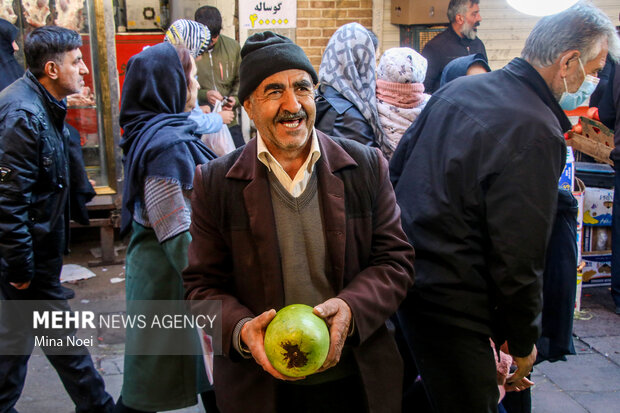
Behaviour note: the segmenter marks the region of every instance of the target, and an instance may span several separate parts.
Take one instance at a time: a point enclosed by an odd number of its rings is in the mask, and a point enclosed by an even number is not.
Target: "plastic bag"
[[[206,134],[202,134],[201,140],[214,152],[219,156],[222,156],[235,150],[236,148],[229,130],[226,124],[223,124],[221,128],[218,132]],[[217,101],[213,109],[212,113],[216,113],[222,111],[222,101]]]

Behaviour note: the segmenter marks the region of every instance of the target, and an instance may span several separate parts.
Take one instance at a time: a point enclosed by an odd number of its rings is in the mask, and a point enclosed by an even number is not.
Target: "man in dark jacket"
[[[618,40],[613,26],[605,14],[590,4],[579,3],[566,11],[541,19],[528,38],[521,56],[499,71],[455,79],[433,96],[415,123],[405,134],[392,160],[391,173],[405,231],[417,252],[416,284],[399,310],[399,317],[432,404],[437,412],[497,412],[498,394],[495,360],[488,340],[492,336],[498,347],[506,342],[517,368],[508,379],[508,390],[521,390],[529,384],[523,379],[529,374],[536,355],[535,343],[540,333],[541,287],[546,248],[557,204],[558,180],[564,164],[566,151],[563,135],[571,126],[558,103],[563,93],[576,93],[588,74],[595,75],[604,65],[607,53],[618,56]]]
[[[450,24],[447,29],[430,40],[422,50],[422,54],[428,61],[427,71],[424,83],[426,93],[433,94],[440,86],[440,80],[443,69],[449,62],[456,58],[472,54],[480,53],[488,60],[483,42],[477,36],[477,28],[482,20],[479,10],[479,0],[450,0],[447,13]]]
[[[377,148],[370,148],[348,139],[331,138],[315,129],[314,85],[319,80],[303,50],[286,38],[269,31],[251,36],[242,49],[240,100],[258,129],[258,136],[244,147],[197,169],[194,184],[189,264],[183,273],[187,300],[222,300],[224,355],[215,357],[214,378],[218,406],[221,412],[251,412],[256,413],[321,411],[326,412],[401,412],[402,362],[393,338],[386,329],[385,321],[398,307],[413,281],[413,252],[400,225],[399,211],[388,176],[387,163]],[[279,308],[295,302],[313,306],[315,314],[326,320],[330,331],[330,350],[321,371],[297,382],[275,370],[266,357],[263,341],[265,330]]]
[[[26,40],[24,50],[29,69],[24,76],[0,93],[0,216],[0,297],[3,308],[0,317],[0,412],[12,411],[22,391],[27,370],[27,362],[40,331],[34,329],[32,313],[28,314],[25,303],[35,299],[40,313],[51,315],[51,311],[71,312],[60,285],[60,276],[69,212],[68,204],[70,179],[68,155],[69,147],[68,132],[64,126],[66,111],[65,96],[81,91],[84,77],[88,73],[79,48],[82,44],[79,34],[70,30],[51,26],[35,29]],[[86,347],[69,345],[76,329],[68,328],[45,330],[44,334],[51,339],[38,344],[58,373],[78,412],[109,412],[114,408],[112,398],[105,392],[103,380],[97,372]]]

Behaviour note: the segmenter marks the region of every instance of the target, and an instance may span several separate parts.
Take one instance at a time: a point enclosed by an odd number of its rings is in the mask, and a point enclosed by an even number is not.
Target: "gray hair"
[[[578,50],[581,54],[583,63],[589,62],[600,53],[602,41],[607,40],[609,56],[616,62],[620,56],[620,42],[614,26],[607,15],[587,1],[580,1],[575,5],[560,13],[544,17],[538,21],[526,41],[521,57],[536,67],[549,67],[559,58],[561,54],[569,50]]]
[[[451,0],[448,7],[447,14],[450,23],[454,22],[457,14],[465,15],[469,7],[474,5],[479,4],[479,0]]]

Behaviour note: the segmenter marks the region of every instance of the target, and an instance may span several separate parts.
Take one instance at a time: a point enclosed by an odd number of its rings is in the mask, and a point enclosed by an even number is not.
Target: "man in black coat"
[[[443,69],[448,63],[456,58],[478,53],[482,54],[485,60],[488,60],[484,44],[477,36],[477,29],[482,19],[479,10],[479,0],[450,0],[447,13],[450,24],[446,30],[436,36],[427,43],[421,53],[428,61],[427,71],[424,83],[426,93],[433,94],[440,86],[440,81]]]
[[[505,342],[517,368],[507,381],[509,390],[522,390],[530,384],[524,378],[529,374],[536,356],[535,342],[540,334],[542,279],[546,250],[557,206],[558,180],[564,166],[566,150],[563,134],[571,125],[558,103],[563,93],[576,93],[588,74],[595,75],[604,66],[607,53],[617,57],[620,52],[614,28],[606,15],[592,5],[579,3],[566,11],[541,19],[528,38],[521,56],[499,71],[456,79],[433,96],[415,123],[405,134],[393,157],[390,170],[397,198],[402,210],[403,227],[417,252],[416,283],[399,311],[399,318],[431,402],[436,412],[496,412],[499,395],[494,357],[488,338],[493,338],[498,349]]]
[[[105,392],[103,380],[96,370],[87,348],[82,345],[71,345],[75,334],[73,326],[63,323],[65,328],[36,330],[32,313],[27,313],[32,304],[44,316],[52,317],[51,310],[66,314],[71,311],[60,284],[60,275],[69,217],[69,192],[70,180],[68,132],[64,125],[66,110],[66,96],[79,92],[84,84],[83,77],[89,73],[79,48],[82,44],[79,33],[63,28],[50,26],[35,29],[26,40],[24,49],[29,70],[0,94],[0,306],[0,412],[15,412],[14,407],[20,396],[26,376],[28,360],[38,337],[41,348],[52,365],[57,371],[67,391],[76,405],[76,412],[111,412],[114,406],[111,396]]]

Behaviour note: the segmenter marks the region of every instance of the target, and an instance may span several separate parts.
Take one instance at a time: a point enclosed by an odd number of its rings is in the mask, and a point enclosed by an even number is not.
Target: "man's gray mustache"
[[[285,113],[278,115],[275,121],[278,122],[293,120],[301,118],[302,119],[307,119],[307,113],[302,109],[296,113],[285,112]]]

